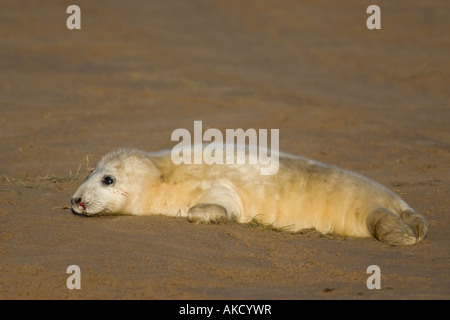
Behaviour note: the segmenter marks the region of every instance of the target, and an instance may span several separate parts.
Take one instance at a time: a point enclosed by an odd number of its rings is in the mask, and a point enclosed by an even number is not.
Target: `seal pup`
[[[365,177],[349,171],[312,160],[279,152],[279,171],[273,175],[260,175],[261,164],[173,164],[170,150],[148,153],[134,149],[119,149],[105,155],[75,192],[71,200],[73,213],[89,216],[118,214],[131,215],[146,215],[159,214],[186,217],[191,222],[213,223],[229,220],[245,223],[255,220],[261,223],[295,232],[307,228],[313,228],[322,233],[333,233],[354,237],[373,237],[389,245],[410,245],[424,239],[427,233],[427,223],[424,217],[413,209],[391,190]]]

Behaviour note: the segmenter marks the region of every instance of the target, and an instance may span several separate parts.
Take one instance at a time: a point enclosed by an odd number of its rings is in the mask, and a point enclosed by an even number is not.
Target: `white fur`
[[[136,150],[120,149],[104,156],[94,171],[73,195],[73,210],[77,213],[88,215],[103,214],[123,214],[140,215],[159,214],[188,217],[189,221],[200,222],[215,222],[229,218],[244,223],[257,219],[260,223],[295,231],[307,228],[314,228],[323,233],[336,233],[349,236],[361,237],[372,236],[390,244],[411,244],[424,238],[427,230],[425,219],[411,208],[393,192],[377,183],[359,175],[345,170],[300,157],[279,153],[279,169],[277,175],[260,175],[261,164],[172,164],[170,151],[147,153]],[[109,174],[115,178],[115,184],[111,186],[102,185],[102,178]],[[75,203],[77,198],[82,200],[81,204]]]

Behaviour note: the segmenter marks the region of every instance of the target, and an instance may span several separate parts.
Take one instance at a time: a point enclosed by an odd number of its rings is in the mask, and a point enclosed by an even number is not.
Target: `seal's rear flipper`
[[[405,222],[401,217],[384,208],[380,208],[369,215],[367,219],[367,226],[370,233],[377,239],[389,245],[408,245],[416,243],[418,239],[415,232],[410,225]]]
[[[415,211],[411,209],[408,209],[401,212],[401,217],[405,223],[409,225],[414,231],[417,239],[417,241],[423,240],[426,236],[428,228],[428,225],[425,219],[422,215]]]

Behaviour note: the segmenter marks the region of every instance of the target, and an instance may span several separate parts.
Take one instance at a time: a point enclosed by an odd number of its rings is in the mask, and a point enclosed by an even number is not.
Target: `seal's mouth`
[[[79,215],[89,215],[87,211],[86,203],[79,198],[76,198],[71,200],[72,208],[72,212]]]
[[[78,198],[74,198],[71,200],[72,208],[72,213],[77,214],[75,215],[92,216],[106,215],[111,214],[111,209],[106,208],[104,203],[87,201],[82,201],[80,197],[76,197]]]
[[[79,205],[72,205],[72,212],[78,215],[84,215],[88,214],[86,212],[86,207],[84,203],[82,204],[84,205],[77,204]]]
[[[79,206],[84,210],[82,211],[86,211],[86,206],[84,202],[81,202],[77,205]]]
[[[83,202],[81,197],[74,197],[71,199],[72,209],[73,211],[79,214],[87,214],[87,207],[85,202],[84,200]]]
[[[76,215],[84,216],[88,216],[87,217],[96,215],[96,214],[88,212],[84,203],[82,205],[80,202],[80,204],[72,206],[72,213]]]

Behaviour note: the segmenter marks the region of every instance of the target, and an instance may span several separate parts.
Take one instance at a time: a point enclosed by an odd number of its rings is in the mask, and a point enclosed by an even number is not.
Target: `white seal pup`
[[[423,239],[427,232],[427,223],[424,217],[415,211],[396,194],[380,184],[352,172],[311,160],[279,152],[279,171],[273,175],[260,175],[261,164],[173,164],[170,150],[153,153],[147,153],[133,149],[119,149],[104,156],[71,198],[73,213],[89,216],[114,214],[143,215],[159,214],[185,217],[192,222],[217,222],[230,219],[244,224],[255,219],[260,223],[296,231],[307,228],[313,228],[322,233],[333,233],[355,237],[373,237],[390,245],[406,245],[413,244]]]

